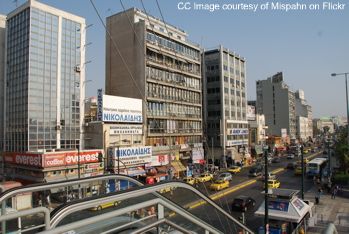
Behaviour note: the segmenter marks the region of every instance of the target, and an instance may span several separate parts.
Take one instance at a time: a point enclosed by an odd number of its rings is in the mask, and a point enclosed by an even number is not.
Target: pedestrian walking
[[[337,184],[336,187],[335,185],[332,191],[331,198],[331,199],[335,199],[336,195],[338,191],[338,187],[339,188]]]

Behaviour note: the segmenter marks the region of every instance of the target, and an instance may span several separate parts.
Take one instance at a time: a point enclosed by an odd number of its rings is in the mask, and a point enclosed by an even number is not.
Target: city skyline
[[[178,26],[189,34],[189,39],[200,44],[202,48],[208,49],[221,44],[244,56],[247,62],[247,100],[254,100],[256,95],[255,81],[265,79],[280,71],[284,73],[285,81],[293,91],[300,89],[304,90],[307,101],[313,107],[314,117],[338,115],[343,117],[346,113],[344,77],[331,78],[330,73],[348,72],[345,61],[348,61],[348,47],[345,42],[349,40],[349,33],[343,30],[349,18],[346,8],[342,11],[296,11],[288,12],[280,11],[256,12],[232,11],[228,12],[218,11],[213,12],[205,11],[181,11],[176,8],[179,1],[160,1],[159,4],[166,22]],[[86,96],[96,96],[97,88],[104,88],[105,72],[105,31],[89,1],[85,0],[78,0],[73,2],[65,0],[59,1],[43,1],[42,2],[86,18],[86,25],[93,24],[87,31],[86,44],[93,42],[87,48],[86,61],[93,61],[86,65],[86,80],[94,80],[87,84]],[[124,9],[118,1],[104,1],[102,2],[94,2],[103,19]],[[148,13],[162,19],[155,0],[143,2]],[[16,4],[11,0],[0,2],[1,14],[7,14],[16,8]],[[144,10],[140,1],[123,1],[125,9],[133,7]],[[18,5],[23,4],[25,1],[18,1]]]

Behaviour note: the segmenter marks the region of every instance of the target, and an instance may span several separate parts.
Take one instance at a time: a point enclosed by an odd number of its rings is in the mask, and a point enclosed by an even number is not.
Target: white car
[[[293,154],[288,154],[287,157],[287,159],[294,159],[295,157],[295,155]]]
[[[232,176],[231,173],[225,172],[226,173],[222,173],[217,176],[216,180],[232,181],[230,180],[232,180]]]

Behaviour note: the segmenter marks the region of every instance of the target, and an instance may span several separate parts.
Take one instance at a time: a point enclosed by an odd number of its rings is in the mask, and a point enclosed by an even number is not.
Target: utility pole
[[[304,169],[304,158],[303,149],[303,145],[300,146],[301,154],[301,171],[302,175],[301,180],[301,199],[304,200],[304,172],[305,174]]]
[[[214,153],[213,149],[214,145],[214,139],[212,135],[211,142],[211,153],[212,163],[214,166]]]
[[[265,198],[265,214],[264,223],[265,233],[266,233],[270,232],[268,231],[269,227],[268,222],[268,187],[268,153],[267,148],[268,150],[268,146],[264,146],[264,151],[265,169],[264,176]]]

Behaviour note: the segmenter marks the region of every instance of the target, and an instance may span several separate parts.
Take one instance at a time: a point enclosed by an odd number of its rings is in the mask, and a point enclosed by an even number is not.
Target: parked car
[[[229,187],[229,181],[223,180],[215,180],[210,186],[209,188],[212,190],[214,190],[218,191]]]
[[[218,175],[216,179],[219,180],[230,181],[232,180],[232,176],[231,173],[227,172],[223,173],[222,173]]]
[[[294,159],[295,157],[295,155],[293,154],[288,154],[287,157],[287,159]]]
[[[204,182],[211,181],[213,179],[213,175],[209,173],[202,173],[201,175],[195,178],[197,182]]]
[[[236,210],[245,212],[249,209],[254,207],[256,205],[256,201],[250,197],[241,195],[243,196],[239,196],[234,199],[232,205],[232,210]]]
[[[233,174],[235,174],[241,172],[241,167],[237,166],[234,166],[230,167],[227,171]]]

